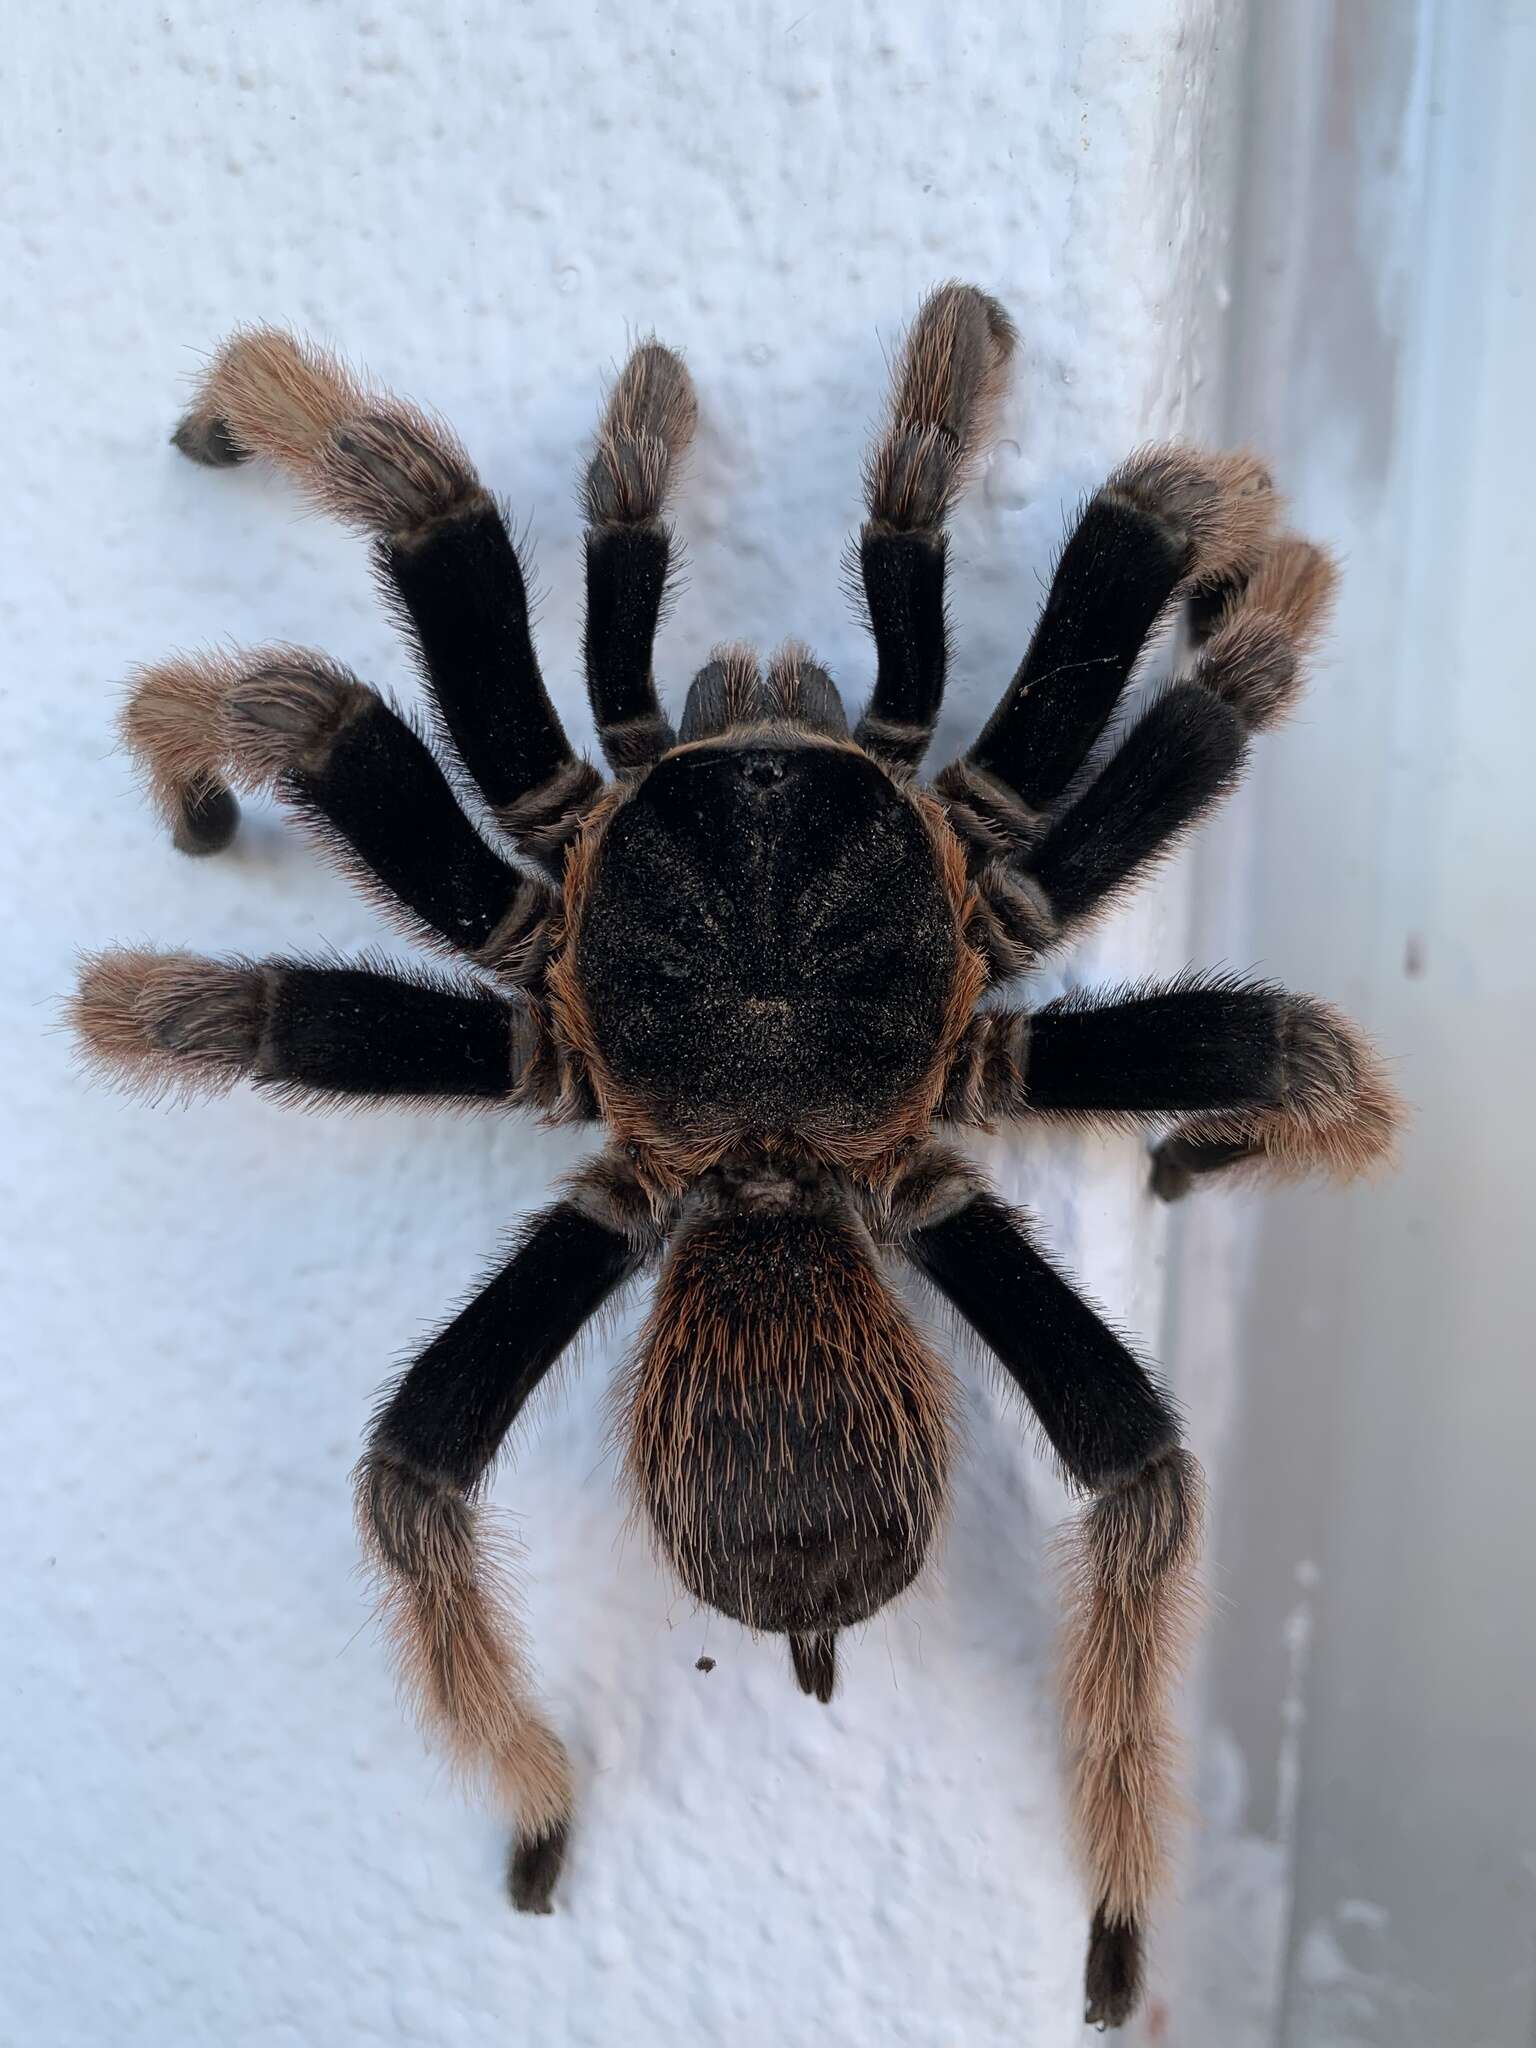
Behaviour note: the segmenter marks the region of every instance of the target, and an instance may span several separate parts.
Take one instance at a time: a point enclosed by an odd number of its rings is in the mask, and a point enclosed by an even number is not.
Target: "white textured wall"
[[[852,1644],[829,1712],[795,1692],[782,1648],[690,1612],[621,1530],[600,1408],[606,1347],[538,1415],[497,1489],[530,1548],[530,1618],[549,1695],[576,1751],[583,1806],[557,1918],[518,1921],[501,1901],[501,1826],[460,1802],[399,1713],[353,1570],[346,1477],[373,1391],[582,1145],[503,1120],[306,1119],[244,1095],[182,1115],[131,1105],[77,1081],[54,1009],[78,946],[144,938],[216,951],[378,942],[379,923],[275,816],[257,809],[224,859],[189,864],[166,846],[111,745],[116,692],[131,661],[220,636],[318,642],[381,682],[412,689],[355,543],[307,517],[265,476],[200,474],[166,447],[185,371],[233,321],[301,323],[446,412],[540,538],[541,640],[554,692],[583,740],[574,462],[606,371],[646,326],[687,346],[703,398],[702,437],[680,513],[692,560],[661,659],[675,693],[717,636],[805,634],[857,700],[867,657],[837,584],[887,347],[927,284],[958,274],[1001,294],[1023,324],[1020,376],[1000,447],[954,534],[957,658],[942,741],[973,730],[1021,651],[1064,509],[1130,442],[1204,419],[1222,305],[1225,95],[1213,0],[993,0],[971,5],[397,5],[72,2],[10,19],[3,126],[7,545],[0,555],[4,663],[5,1139],[4,1831],[0,2038],[36,2048],[276,2048],[364,2042],[1065,2044],[1077,2040],[1083,1909],[1063,1848],[1041,1539],[1061,1500],[979,1372],[960,1499],[936,1583]],[[1160,1244],[1134,1143],[993,1148],[993,1163],[1118,1318],[1156,1331]],[[1177,873],[1098,941],[1091,967],[1107,975],[1183,961]]]

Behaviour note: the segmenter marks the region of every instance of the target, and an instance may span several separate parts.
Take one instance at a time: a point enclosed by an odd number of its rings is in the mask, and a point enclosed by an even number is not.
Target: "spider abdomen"
[[[953,1387],[951,1371],[921,1339],[850,1222],[838,1215],[751,1211],[714,1217],[683,1232],[669,1254],[641,1345],[624,1387],[621,1424],[628,1481],[663,1550],[694,1597],[752,1628],[800,1635],[864,1621],[912,1582],[922,1564],[942,1507],[951,1454]]]

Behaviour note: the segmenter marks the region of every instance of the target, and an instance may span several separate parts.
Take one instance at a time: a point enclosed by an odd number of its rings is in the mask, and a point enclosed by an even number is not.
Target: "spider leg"
[[[1068,535],[1029,649],[996,710],[970,749],[935,780],[942,793],[974,810],[1009,846],[1029,836],[1032,820],[1061,798],[1104,728],[1150,635],[1177,596],[1243,569],[1255,559],[1275,517],[1276,502],[1267,477],[1254,459],[1241,455],[1210,456],[1176,443],[1145,448],[1116,469],[1085,507]]]
[[[547,1913],[565,1848],[572,1808],[571,1771],[565,1749],[541,1713],[479,1497],[507,1433],[541,1380],[591,1316],[634,1274],[659,1237],[650,1213],[620,1161],[607,1154],[575,1177],[565,1198],[524,1225],[512,1255],[388,1391],[379,1409],[354,1478],[359,1535],[375,1574],[393,1651],[423,1721],[462,1770],[483,1776],[515,1824],[508,1888],[518,1910]]]
[[[215,355],[173,440],[191,459],[219,466],[260,454],[287,471],[319,506],[374,537],[375,561],[383,585],[415,637],[433,696],[458,753],[502,825],[520,846],[558,876],[566,847],[602,784],[596,769],[573,754],[543,682],[533,643],[524,576],[504,519],[449,429],[425,413],[365,384],[335,356],[272,327],[238,331]]]
[[[1073,1760],[1073,1799],[1083,1855],[1095,1882],[1095,1909],[1086,1970],[1087,2020],[1118,2026],[1139,2000],[1145,1913],[1164,1876],[1168,1838],[1177,1807],[1171,1698],[1194,1607],[1202,1489],[1199,1465],[1181,1444],[1177,1416],[1165,1392],[1091,1308],[1034,1248],[1025,1219],[977,1181],[963,1161],[935,1145],[917,1160],[897,1198],[896,1219],[905,1251],[996,1355],[1031,1407],[1071,1481],[1095,1496],[1070,1536],[1063,1695]]]
[[[271,789],[300,811],[329,850],[391,912],[405,911],[412,934],[467,954],[483,967],[517,983],[543,963],[546,920],[558,897],[549,881],[519,872],[488,845],[469,821],[426,742],[381,696],[340,665],[305,649],[273,647],[240,653],[175,659],[139,670],[120,721],[125,741],[143,769],[152,795],[183,849],[198,850],[198,819],[238,816],[226,776],[247,791]]]
[[[1170,1132],[1154,1154],[1153,1187],[1167,1200],[1187,1192],[1190,1176],[1240,1164],[1281,1179],[1319,1172],[1345,1180],[1387,1159],[1403,1114],[1380,1057],[1358,1028],[1330,1005],[1264,983],[1192,979],[1110,995],[1072,994],[1035,1013],[1004,1009],[975,1017],[951,1072],[944,1113],[959,1123],[1038,1115],[1104,1125],[1157,1124]]]
[[[536,1009],[504,1000],[475,981],[294,961],[218,961],[182,953],[113,949],[85,961],[72,1005],[71,1021],[87,1058],[121,1082],[152,1095],[219,1093],[243,1078],[286,1099],[313,1105],[400,1099],[468,1105],[501,1101],[590,1116],[594,1107],[567,1076]]]
[[[605,758],[619,772],[649,766],[675,742],[658,698],[651,662],[672,552],[672,534],[662,518],[679,461],[693,434],[698,409],[691,381],[679,356],[651,339],[633,350],[608,400],[583,486],[587,521],[585,661],[589,694]]]
[[[1015,329],[998,303],[972,287],[950,283],[932,292],[920,308],[897,363],[885,426],[865,465],[866,518],[858,544],[858,573],[877,656],[876,686],[854,734],[862,748],[899,771],[914,770],[926,748],[941,705],[947,654],[944,591],[947,513],[983,446],[1015,342]]]
[[[1144,450],[1119,467],[1085,507],[1065,542],[1031,645],[1001,702],[971,749],[934,779],[980,886],[994,972],[1001,978],[1018,972],[1059,936],[1057,913],[1027,859],[1108,721],[1150,636],[1179,599],[1248,572],[1259,556],[1277,510],[1268,479],[1252,457],[1210,456],[1170,443]],[[1117,798],[1115,822],[1138,802],[1154,813],[1149,830],[1172,831],[1219,792],[1236,771],[1245,726],[1209,689],[1185,694],[1142,733],[1118,774],[1134,791],[1127,799],[1113,783],[1102,795]],[[1098,813],[1089,808],[1078,824],[1103,829]]]
[[[1295,536],[1283,536],[1264,553],[1254,574],[1235,588],[1186,677],[1164,692],[1132,727],[1099,774],[1069,806],[1052,819],[1040,842],[1016,863],[1047,902],[1058,937],[1069,936],[1134,883],[1234,786],[1243,769],[1250,734],[1276,723],[1301,692],[1301,656],[1319,634],[1336,576],[1325,552]]]

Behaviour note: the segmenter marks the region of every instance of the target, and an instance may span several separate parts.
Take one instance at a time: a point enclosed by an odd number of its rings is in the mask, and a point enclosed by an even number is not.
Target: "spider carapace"
[[[511,1897],[523,1910],[548,1910],[574,1809],[570,1760],[543,1714],[485,1536],[483,1495],[508,1430],[580,1328],[639,1273],[655,1272],[652,1304],[614,1393],[627,1488],[687,1590],[750,1627],[786,1635],[801,1688],[826,1701],[839,1679],[838,1635],[908,1588],[930,1552],[956,1472],[954,1376],[902,1298],[900,1267],[924,1277],[997,1359],[1085,1506],[1072,1531],[1063,1684],[1079,1845],[1091,1889],[1087,2014],[1117,2025],[1139,1996],[1144,1926],[1173,1833],[1172,1692],[1192,1598],[1202,1487],[1167,1391],[1040,1250],[1032,1220],[993,1192],[954,1140],[963,1130],[1061,1119],[1154,1130],[1150,1186],[1167,1200],[1217,1176],[1357,1172],[1388,1153],[1398,1107],[1369,1042],[1332,1007],[1264,983],[1210,975],[1028,1007],[981,999],[1075,938],[1236,782],[1251,737],[1292,704],[1334,580],[1325,552],[1280,527],[1277,495],[1254,458],[1155,445],[1121,463],[1075,517],[1026,655],[979,737],[926,785],[919,774],[944,689],[946,516],[982,449],[1015,343],[1007,315],[979,290],[947,284],[926,300],[898,358],[888,416],[869,458],[855,566],[876,654],[873,688],[851,731],[837,687],[806,649],[722,647],[694,681],[674,732],[651,663],[673,555],[666,509],[697,410],[682,360],[653,341],[636,348],[614,386],[585,475],[588,693],[611,780],[573,752],[539,673],[520,561],[503,514],[442,422],[366,384],[336,358],[272,328],[241,331],[214,356],[174,442],[210,468],[264,457],[372,539],[380,582],[419,654],[439,745],[337,662],[290,646],[162,661],[134,678],[123,729],[180,849],[212,854],[238,829],[235,787],[278,794],[409,933],[461,962],[458,974],[297,959],[212,961],[181,952],[108,950],[85,964],[73,1016],[93,1060],[149,1090],[257,1085],[295,1102],[421,1100],[501,1106],[605,1129],[606,1140],[383,1398],[355,1477],[359,1525],[406,1682],[448,1753],[484,1777],[512,1821]],[[1107,747],[1100,744],[1148,643],[1176,626],[1174,674]]]
[[[600,1054],[619,1085],[646,1091],[676,1129],[732,1127],[746,1134],[852,1135],[893,1110],[935,1065],[963,938],[958,905],[945,886],[931,828],[905,793],[841,733],[822,742],[739,727],[735,740],[701,740],[670,755],[618,812],[604,835],[576,950]]]

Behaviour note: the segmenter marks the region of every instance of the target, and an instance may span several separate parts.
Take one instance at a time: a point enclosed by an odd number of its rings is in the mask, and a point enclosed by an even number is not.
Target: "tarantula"
[[[870,457],[856,562],[877,659],[872,696],[852,732],[829,673],[791,643],[763,671],[746,647],[721,647],[693,683],[676,733],[660,705],[651,659],[674,547],[664,513],[697,409],[680,357],[651,340],[634,350],[612,390],[585,476],[586,680],[610,781],[572,751],[539,673],[520,562],[504,516],[443,424],[361,381],[336,358],[270,327],[239,332],[213,357],[174,445],[212,468],[264,456],[373,542],[380,583],[415,644],[450,751],[480,793],[495,837],[471,822],[433,749],[385,698],[329,658],[291,647],[172,660],[137,673],[122,727],[182,851],[214,853],[237,829],[235,787],[275,791],[411,933],[468,964],[458,978],[293,959],[218,962],[176,952],[108,951],[85,963],[73,1012],[86,1051],[129,1083],[197,1092],[245,1078],[293,1102],[380,1099],[508,1105],[608,1129],[608,1143],[520,1233],[511,1255],[386,1393],[355,1476],[358,1522],[406,1682],[448,1752],[486,1775],[515,1825],[508,1884],[518,1908],[547,1912],[573,1811],[570,1764],[541,1710],[487,1551],[480,1503],[499,1448],[530,1395],[589,1318],[647,1264],[660,1267],[648,1319],[616,1393],[625,1480],[663,1555],[693,1597],[756,1630],[785,1633],[801,1688],[831,1698],[837,1632],[866,1620],[915,1579],[941,1518],[954,1463],[955,1381],[885,1275],[896,1254],[929,1280],[1016,1382],[1069,1482],[1091,1498],[1074,1529],[1064,1689],[1081,1851],[1093,1886],[1087,2016],[1116,2025],[1138,1997],[1145,1915],[1166,1858],[1173,1798],[1170,1694],[1192,1598],[1202,1482],[1166,1390],[1040,1251],[1032,1225],[936,1129],[1057,1118],[1159,1129],[1151,1185],[1169,1200],[1217,1172],[1355,1173],[1387,1152],[1398,1112],[1377,1056],[1334,1009],[1264,983],[1202,977],[1020,1010],[981,999],[1077,935],[1236,781],[1250,736],[1289,708],[1334,581],[1323,551],[1277,529],[1278,499],[1256,460],[1167,444],[1132,455],[1088,502],[1068,534],[1029,650],[978,740],[925,788],[916,778],[944,689],[946,514],[983,444],[1015,339],[1006,313],[980,291],[952,283],[927,298],[898,358],[887,420]],[[1189,659],[1103,759],[1096,747],[1150,637],[1181,617]]]

